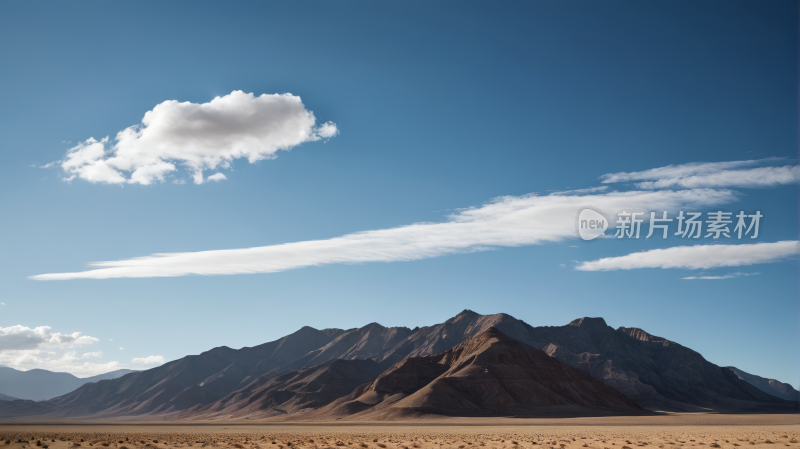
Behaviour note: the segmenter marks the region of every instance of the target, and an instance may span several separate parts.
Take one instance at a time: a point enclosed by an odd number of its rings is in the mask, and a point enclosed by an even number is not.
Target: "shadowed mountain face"
[[[400,361],[442,353],[493,327],[509,337],[542,350],[550,356],[612,387],[645,408],[665,410],[772,411],[796,411],[797,404],[771,396],[737,377],[731,370],[710,363],[695,351],[637,328],[611,328],[600,318],[581,318],[565,326],[534,327],[506,314],[482,315],[466,310],[441,324],[411,330],[407,328],[386,328],[375,323],[352,330],[327,329],[321,331],[307,327],[281,339],[255,347],[236,350],[220,347],[195,356],[189,356],[153,369],[128,375],[123,378],[91,384],[37,406],[4,402],[0,405],[0,416],[20,416],[24,413],[47,413],[60,416],[125,416],[200,411],[226,414],[228,405],[221,406],[217,401],[248,388],[265,388],[271,409],[278,410],[284,402],[290,401],[285,409],[299,410],[308,398],[282,401],[273,392],[300,388],[293,382],[284,386],[279,382],[267,388],[267,381],[287,373],[322,365],[334,360],[369,360],[376,363],[379,373]],[[348,386],[362,378],[354,377],[342,384]]]
[[[2,394],[0,394],[0,400],[7,401],[13,401],[18,399],[16,398]]]
[[[747,382],[761,390],[773,396],[787,400],[795,401],[800,399],[800,393],[789,384],[778,381],[774,379],[770,379],[750,374],[732,366],[726,367],[731,370],[741,379]]]
[[[234,392],[222,399],[204,407],[198,406],[177,415],[177,417],[200,418],[206,419],[223,418],[257,417],[262,418],[293,414],[302,414],[315,410],[351,393],[356,388],[375,379],[381,372],[379,364],[372,360],[348,360],[336,359],[311,368],[307,368],[273,377],[263,376],[245,388]]]
[[[305,354],[298,354],[297,358],[288,363],[268,369],[252,373],[248,380],[252,381],[259,376],[268,375],[272,376],[302,368],[315,366],[336,359],[348,360],[365,359],[376,357],[390,350],[398,344],[406,340],[414,331],[405,327],[386,328],[376,323],[371,323],[361,328],[342,331],[326,344]]]
[[[553,357],[572,366],[613,387],[644,407],[658,410],[691,411],[711,410],[724,411],[797,411],[797,403],[789,403],[766,394],[740,379],[729,370],[710,363],[695,351],[660,337],[653,336],[638,328],[610,328],[602,318],[582,318],[560,327],[532,327],[520,324],[518,320],[505,316],[498,328],[512,337],[542,349]]]
[[[327,344],[344,331],[336,329],[317,330],[309,326],[281,339],[254,347],[237,350],[222,346],[195,356],[189,356],[153,369],[129,375],[111,382],[102,382],[49,401],[61,413],[69,415],[136,415],[177,411],[200,405],[207,405],[246,385],[254,379],[260,370],[266,371],[290,362],[299,356]]]
[[[137,371],[123,369],[87,378],[80,378],[68,373],[52,372],[47,370],[37,369],[22,371],[0,365],[0,400],[5,400],[24,399],[38,401],[50,399],[70,392],[85,384],[107,379],[113,379]],[[4,396],[12,398],[13,399],[4,399]]]

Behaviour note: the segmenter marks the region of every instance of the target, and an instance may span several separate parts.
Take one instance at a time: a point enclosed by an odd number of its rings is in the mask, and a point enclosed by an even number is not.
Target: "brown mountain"
[[[360,387],[347,397],[340,400],[318,413],[320,417],[340,417],[348,415],[371,419],[389,418],[425,414],[468,416],[533,414],[553,411],[553,407],[584,414],[591,410],[622,413],[643,413],[642,409],[622,394],[587,375],[552,358],[542,351],[513,339],[494,328],[490,328],[439,354],[422,357],[411,357],[397,363],[371,383]]]
[[[758,376],[746,372],[734,367],[730,366],[726,368],[731,370],[741,379],[760,389],[760,390],[773,396],[787,400],[795,401],[800,399],[800,393],[789,384],[781,382],[775,379],[771,379]]]
[[[797,404],[778,399],[761,391],[740,379],[729,370],[708,362],[699,353],[669,340],[653,336],[638,328],[610,328],[602,318],[583,318],[575,320],[564,326],[550,326],[534,327],[507,314],[482,315],[466,310],[444,323],[419,329],[401,344],[376,359],[395,362],[409,356],[433,354],[477,334],[490,327],[495,327],[512,338],[543,350],[553,357],[615,388],[645,408],[676,411],[797,411]]]

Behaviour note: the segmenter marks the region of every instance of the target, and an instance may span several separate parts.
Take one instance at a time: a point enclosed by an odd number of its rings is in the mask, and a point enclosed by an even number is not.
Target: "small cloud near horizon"
[[[672,269],[676,268],[691,269],[707,269],[725,267],[743,266],[780,261],[800,254],[800,241],[782,241],[770,243],[742,244],[717,244],[681,246],[632,253],[622,256],[603,258],[597,260],[583,262],[575,269],[579,271],[607,271],[652,268]]]
[[[135,358],[131,360],[131,363],[136,364],[150,365],[155,364],[162,364],[166,361],[164,357],[159,355],[151,355],[151,356],[140,358]]]

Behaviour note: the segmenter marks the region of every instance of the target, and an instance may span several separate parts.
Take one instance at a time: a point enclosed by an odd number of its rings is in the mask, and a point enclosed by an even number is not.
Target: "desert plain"
[[[70,422],[10,423],[0,424],[0,446],[9,449],[163,449],[186,448],[243,449],[581,449],[636,449],[643,447],[650,449],[776,449],[780,447],[800,447],[800,414],[681,414],[673,413],[654,416],[634,416],[563,418],[448,418],[390,422],[232,423],[108,422]]]

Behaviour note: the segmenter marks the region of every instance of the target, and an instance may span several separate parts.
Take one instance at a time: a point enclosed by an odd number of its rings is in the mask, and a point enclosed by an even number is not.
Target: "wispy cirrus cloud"
[[[681,278],[687,280],[718,280],[731,279],[741,277],[745,277],[757,275],[761,274],[757,272],[751,273],[736,272],[724,275],[713,275],[691,276]]]
[[[500,247],[513,247],[560,241],[574,236],[575,213],[588,203],[603,210],[618,210],[624,208],[639,208],[643,210],[673,210],[683,207],[700,207],[729,203],[737,198],[736,193],[726,190],[694,189],[695,190],[614,192],[590,195],[505,196],[485,205],[465,210],[450,216],[448,221],[439,223],[418,223],[394,228],[359,232],[325,240],[306,241],[251,248],[160,254],[115,261],[91,263],[91,270],[81,272],[43,274],[30,277],[37,280],[95,279],[237,274],[278,272],[297,268],[339,263],[387,262],[415,260],[457,253],[480,251]]]
[[[768,159],[706,163],[692,163],[677,165],[673,165],[637,172],[625,172],[606,174],[601,177],[603,183],[636,182],[636,187],[643,189],[694,188],[767,187],[773,187],[779,185],[792,184],[800,182],[800,166],[792,165],[757,167],[759,165],[781,161],[780,157]]]
[[[781,241],[772,243],[740,244],[727,245],[713,244],[704,245],[682,246],[638,252],[622,256],[604,258],[593,261],[584,262],[577,266],[575,270],[584,271],[601,271],[624,270],[647,268],[657,268],[708,269],[722,267],[733,267],[775,262],[800,254],[800,241]]]
[[[595,193],[607,190],[610,187],[606,186],[600,186],[596,187],[586,188],[580,189],[561,191],[554,191],[550,193],[553,195],[565,195],[572,194],[570,195],[580,194],[584,194]]]
[[[336,124],[329,121],[318,126],[313,112],[307,110],[299,97],[291,94],[259,95],[235,91],[229,94],[201,104],[171,100],[160,103],[144,115],[141,124],[129,127],[117,133],[113,145],[108,137],[99,140],[90,138],[71,148],[63,160],[57,162],[67,175],[64,179],[69,181],[78,178],[95,183],[120,184],[150,184],[163,181],[182,164],[191,174],[196,185],[204,182],[203,171],[220,168],[228,168],[234,159],[245,158],[251,163],[261,160],[274,158],[279,150],[288,150],[303,143],[334,137],[339,131]],[[207,179],[215,181],[226,179],[224,174],[218,173]]]

